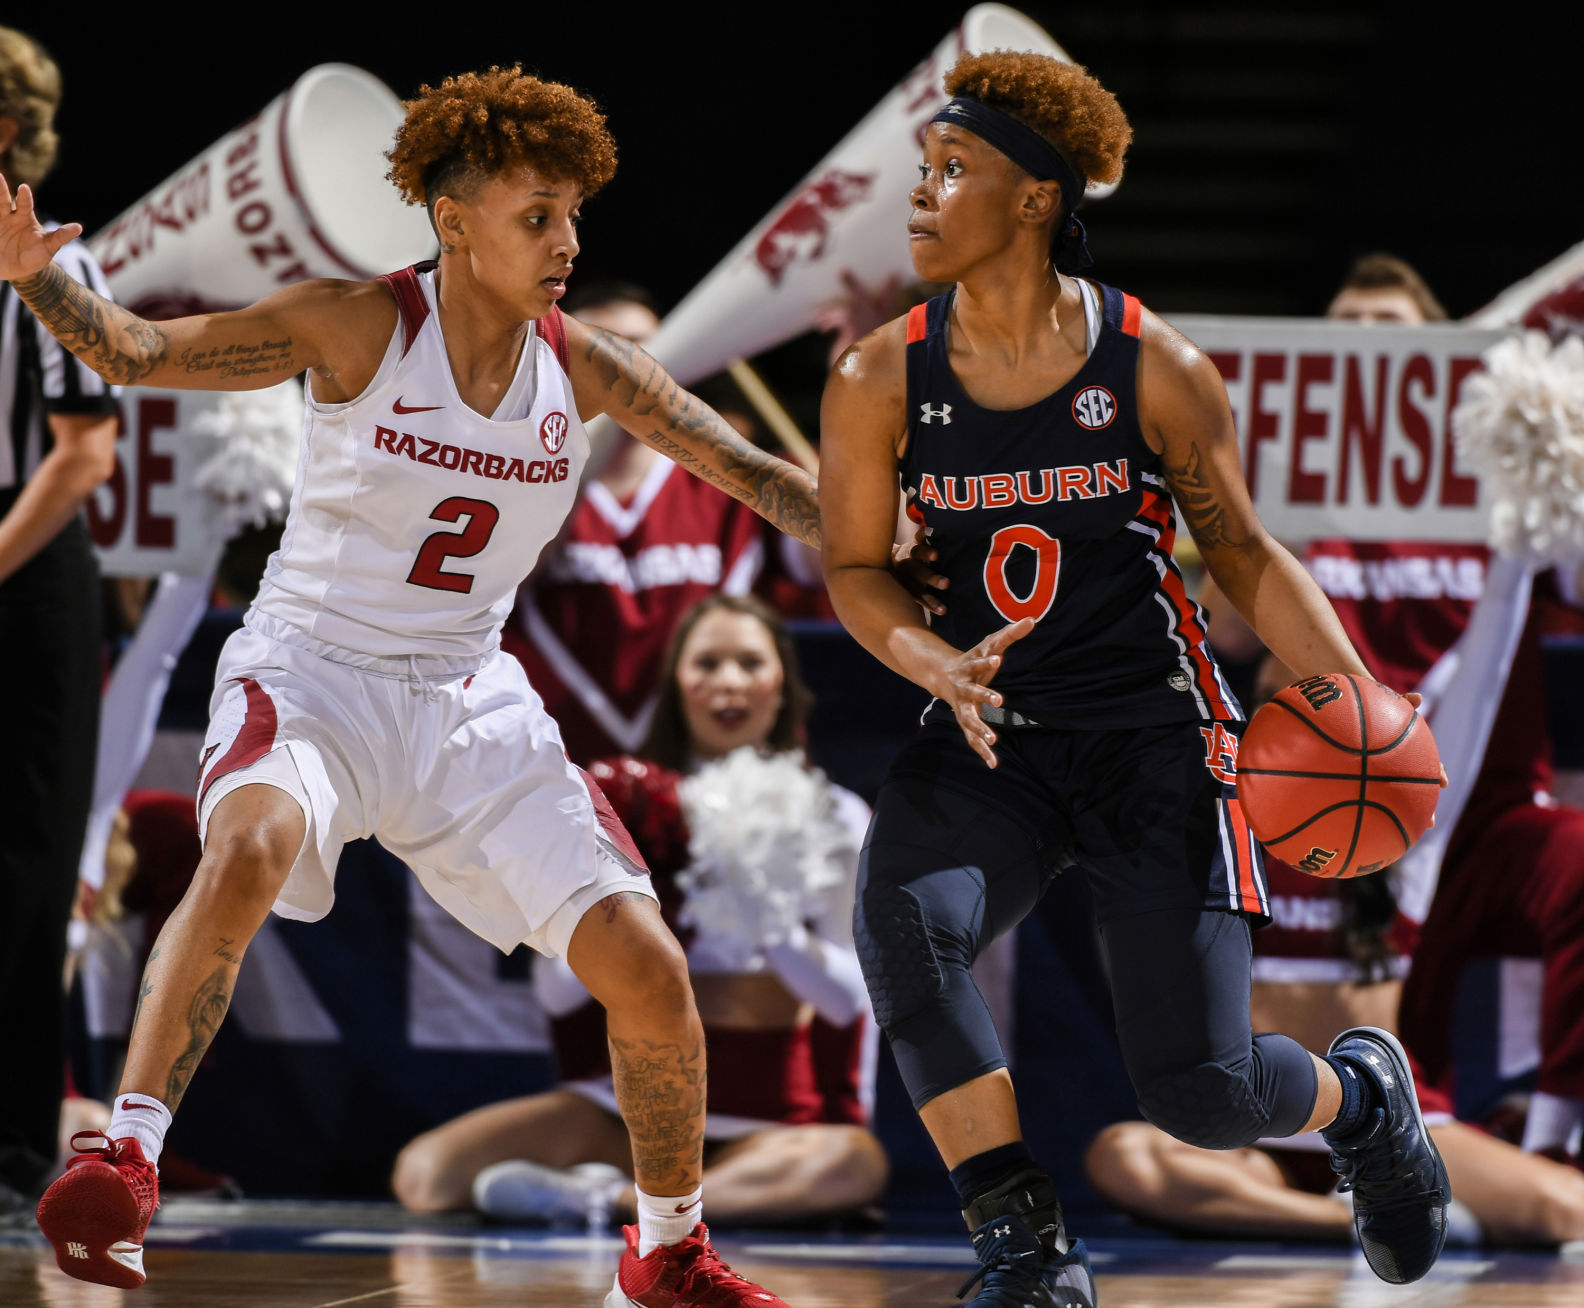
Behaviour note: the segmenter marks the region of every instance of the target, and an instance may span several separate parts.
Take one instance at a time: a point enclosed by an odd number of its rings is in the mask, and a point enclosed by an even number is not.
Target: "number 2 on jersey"
[[[447,558],[465,558],[477,555],[486,547],[499,519],[499,510],[492,503],[463,497],[451,497],[438,504],[429,516],[433,520],[455,522],[464,517],[469,520],[461,532],[436,532],[424,540],[407,579],[408,583],[434,589],[470,594],[474,579],[474,574],[444,571],[441,566]]]
[[[1026,617],[1040,620],[1048,612],[1057,592],[1060,563],[1060,541],[1033,524],[1015,524],[1000,528],[991,539],[984,572],[984,583],[987,595],[998,612],[1011,624]],[[1036,560],[1033,583],[1027,595],[1018,596],[1006,577],[1006,567],[1012,553],[1018,546],[1035,550]]]

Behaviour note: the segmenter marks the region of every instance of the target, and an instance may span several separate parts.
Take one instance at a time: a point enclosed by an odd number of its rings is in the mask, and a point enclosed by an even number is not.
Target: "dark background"
[[[1137,130],[1122,190],[1088,217],[1099,275],[1166,311],[1318,313],[1353,253],[1385,247],[1415,262],[1458,317],[1584,237],[1577,150],[1570,136],[1579,74],[1559,32],[1540,30],[1523,5],[1485,11],[1476,29],[1428,6],[1315,1],[1288,15],[1254,3],[1109,3],[1019,6],[1117,94]],[[617,179],[587,207],[579,277],[623,275],[649,284],[669,303],[681,297],[962,17],[966,4],[923,0],[905,5],[652,6],[640,22],[603,6],[239,6],[193,12],[124,10],[113,24],[65,3],[6,18],[42,40],[62,65],[67,91],[59,122],[65,148],[43,198],[53,215],[97,229],[318,62],[345,61],[369,69],[403,96],[447,73],[512,60],[592,94],[605,108],[622,153]]]

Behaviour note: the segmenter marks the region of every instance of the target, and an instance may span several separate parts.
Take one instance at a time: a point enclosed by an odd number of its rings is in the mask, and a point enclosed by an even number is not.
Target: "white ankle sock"
[[[1555,1146],[1561,1146],[1571,1153],[1579,1154],[1581,1130],[1584,1126],[1584,1100],[1553,1095],[1537,1091],[1531,1095],[1522,1146],[1525,1151],[1532,1152]]]
[[[111,1122],[105,1133],[112,1140],[130,1136],[137,1140],[149,1162],[157,1166],[166,1133],[172,1121],[172,1112],[160,1101],[146,1094],[124,1093],[117,1096],[113,1106]]]
[[[675,1244],[686,1238],[701,1220],[702,1206],[702,1187],[686,1195],[667,1197],[650,1195],[636,1189],[638,1223],[640,1234],[639,1257],[645,1257],[657,1247]]]

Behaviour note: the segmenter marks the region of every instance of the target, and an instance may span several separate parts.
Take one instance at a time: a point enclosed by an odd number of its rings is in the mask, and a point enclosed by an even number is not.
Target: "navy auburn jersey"
[[[1038,625],[1007,649],[994,682],[1008,707],[1048,727],[1117,728],[1191,720],[1238,720],[1243,716],[1207,645],[1203,612],[1189,596],[1172,555],[1176,517],[1160,460],[1141,433],[1135,396],[1142,311],[1138,300],[1109,287],[1079,282],[1086,313],[1088,356],[1071,381],[1032,406],[1010,411],[984,409],[967,397],[948,364],[947,335],[953,291],[911,310],[907,324],[908,437],[901,467],[911,515],[925,524],[939,556],[936,569],[950,580],[946,616],[933,618],[933,630],[963,651],[1008,623],[1032,616]]]

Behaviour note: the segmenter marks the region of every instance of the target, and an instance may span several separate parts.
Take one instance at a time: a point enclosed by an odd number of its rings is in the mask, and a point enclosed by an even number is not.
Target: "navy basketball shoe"
[[[960,1300],[978,1284],[979,1292],[968,1302],[971,1308],[1096,1308],[1098,1300],[1088,1254],[1081,1240],[1068,1241],[1051,1179],[1040,1169],[1025,1172],[973,1204],[963,1215],[974,1228],[970,1237],[981,1266],[957,1292]]]
[[[1330,1164],[1342,1178],[1337,1189],[1353,1193],[1355,1225],[1367,1263],[1380,1279],[1401,1285],[1418,1279],[1430,1270],[1446,1244],[1451,1193],[1446,1170],[1422,1119],[1405,1050],[1393,1035],[1376,1027],[1355,1027],[1337,1035],[1328,1052],[1359,1074],[1373,1089],[1376,1104],[1363,1127],[1346,1137],[1321,1131],[1332,1151]]]

